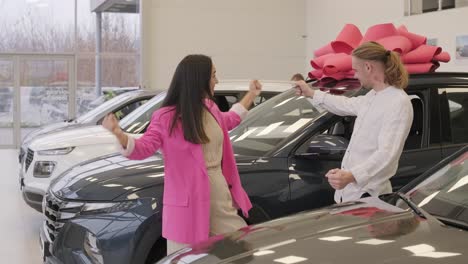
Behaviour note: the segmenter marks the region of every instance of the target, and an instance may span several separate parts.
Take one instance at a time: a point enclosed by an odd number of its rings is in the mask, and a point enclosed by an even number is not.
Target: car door
[[[440,110],[442,125],[441,123],[442,145],[442,153],[443,157],[449,156],[468,143],[468,86],[457,86],[455,87],[438,88],[438,93],[440,101]]]
[[[335,168],[340,168],[342,159],[346,150],[347,144],[343,145],[339,148],[331,150],[325,145],[314,150],[309,149],[316,143],[319,143],[321,137],[326,139],[324,141],[336,146],[338,141],[346,142],[349,140],[354,122],[354,117],[344,117],[333,116],[324,122],[320,130],[310,133],[306,138],[304,142],[294,153],[289,159],[290,204],[288,209],[291,212],[296,212],[304,210],[322,207],[334,203],[334,190],[329,184],[325,176],[328,171]]]
[[[402,187],[434,165],[438,163],[442,158],[439,132],[440,127],[439,101],[436,93],[436,89],[432,88],[418,89],[408,91],[413,108],[413,122],[405,144],[403,152],[400,158],[399,165],[396,175],[391,178],[392,186],[394,191],[398,190]]]

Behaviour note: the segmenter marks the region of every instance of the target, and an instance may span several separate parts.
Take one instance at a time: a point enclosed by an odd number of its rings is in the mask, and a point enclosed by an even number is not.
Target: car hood
[[[55,195],[64,199],[71,200],[102,201],[111,201],[128,195],[139,190],[163,184],[164,172],[164,164],[162,158],[162,154],[157,154],[144,160],[130,160],[118,154],[113,154],[98,158],[78,165],[65,172],[59,177],[51,183],[51,190]],[[237,156],[236,159],[238,163],[245,164],[250,163],[252,158]]]
[[[31,142],[29,146],[33,151],[79,146],[101,144],[111,144],[116,142],[115,137],[108,131],[101,126],[88,126],[74,129],[68,129],[61,131],[50,133],[36,139]]]
[[[113,154],[108,156],[99,158],[76,166],[64,173],[51,183],[51,190],[55,195],[64,199],[71,200],[104,201],[111,201],[117,198],[153,185],[163,184],[164,166],[161,155],[157,154],[145,160],[130,160],[118,154]]]
[[[89,124],[82,124],[71,122],[58,122],[60,123],[56,123],[42,126],[26,135],[26,136],[23,141],[23,145],[25,143],[27,144],[37,137],[53,132],[63,131],[64,130],[81,127],[85,126],[89,126]]]
[[[362,199],[356,202],[332,206],[320,210],[310,211],[244,228],[238,231],[221,236],[217,236],[167,257],[162,263],[169,263],[171,259],[177,258],[181,263],[316,263],[325,263],[329,264],[350,262],[373,263],[465,263],[468,252],[466,244],[467,232],[445,226],[430,216],[426,219],[417,216],[411,210],[402,210],[373,197]]]

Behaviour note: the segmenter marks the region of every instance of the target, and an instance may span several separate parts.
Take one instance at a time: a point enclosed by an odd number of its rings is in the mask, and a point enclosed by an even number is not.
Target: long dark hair
[[[205,108],[204,99],[213,99],[210,88],[210,83],[212,72],[213,63],[210,57],[203,55],[188,55],[179,63],[176,69],[170,85],[165,99],[162,106],[170,106],[175,107],[175,114],[170,126],[170,135],[178,124],[179,119],[181,122],[185,140],[195,144],[201,144],[208,143],[209,139],[206,134],[203,125],[203,109]]]

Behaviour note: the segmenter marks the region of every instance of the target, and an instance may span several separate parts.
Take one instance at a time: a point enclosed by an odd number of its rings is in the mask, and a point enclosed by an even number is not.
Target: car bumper
[[[42,190],[31,188],[24,186],[24,182],[25,181],[21,180],[22,184],[23,184],[22,191],[23,200],[31,207],[39,212],[42,212],[42,201],[44,196],[44,192]]]
[[[91,234],[96,240],[97,248],[104,263],[112,263],[116,264],[125,263],[145,263],[149,253],[155,244],[156,240],[161,237],[161,214],[157,213],[147,218],[146,214],[153,214],[152,210],[147,210],[150,205],[150,201],[128,211],[122,211],[113,213],[84,216],[78,217],[65,223],[57,235],[53,243],[53,247],[50,252],[53,257],[64,263],[95,263],[96,257],[92,258],[87,252],[85,244],[86,236]]]
[[[44,221],[43,225],[40,230],[39,236],[39,240],[40,250],[43,262],[46,264],[62,264],[62,262],[53,256],[51,255],[52,243],[52,242],[46,230],[46,226]]]

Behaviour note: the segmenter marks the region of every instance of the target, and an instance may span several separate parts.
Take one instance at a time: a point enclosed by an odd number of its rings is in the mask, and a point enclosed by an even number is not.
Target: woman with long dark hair
[[[229,112],[221,112],[213,100],[215,86],[218,82],[215,68],[210,57],[203,55],[187,55],[177,67],[162,107],[153,114],[150,125],[144,135],[139,139],[130,138],[120,129],[117,119],[111,114],[104,119],[103,126],[114,134],[122,146],[122,154],[131,159],[144,159],[152,155],[161,147],[165,163],[164,195],[163,200],[163,235],[167,240],[167,253],[171,253],[189,244],[197,243],[211,236],[237,230],[245,226],[245,221],[236,213],[239,207],[246,218],[252,205],[241,184],[228,132],[239,124],[256,97],[260,94],[262,85],[256,80],[251,81],[249,90],[240,103],[234,105]]]

